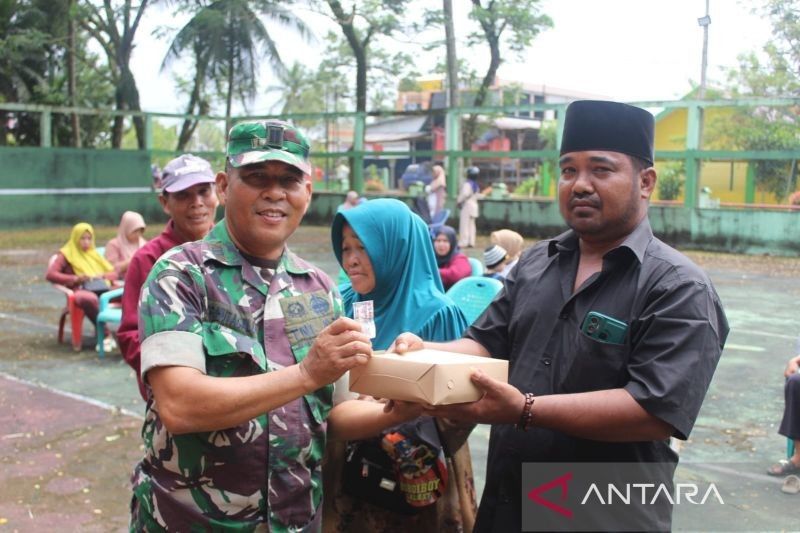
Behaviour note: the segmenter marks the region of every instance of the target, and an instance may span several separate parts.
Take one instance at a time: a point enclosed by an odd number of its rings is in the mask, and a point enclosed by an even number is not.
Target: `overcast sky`
[[[697,21],[705,12],[705,0],[543,0],[544,11],[553,19],[554,26],[537,37],[521,62],[509,55],[498,74],[502,78],[577,90],[622,101],[667,100],[680,98],[691,89],[690,81],[699,82],[702,46],[702,30]],[[762,4],[761,0],[710,0],[711,24],[709,28],[708,75],[709,82],[722,81],[721,68],[735,66],[738,53],[759,49],[770,39],[770,26],[764,18],[751,12],[753,8]],[[148,13],[137,36],[137,45],[132,62],[140,92],[143,109],[150,111],[181,112],[185,103],[172,93],[172,74],[158,72],[168,42],[152,37],[151,32],[166,21],[176,30],[186,19],[153,6]],[[318,64],[323,34],[335,25],[323,16],[298,9],[304,20],[319,34],[320,42],[309,45],[280,30],[269,29],[278,38],[285,63],[300,62],[312,67]],[[454,0],[456,33],[462,39],[472,28],[466,16],[470,4],[465,0]],[[488,60],[488,50],[458,48],[459,57],[471,57],[477,72],[484,73]],[[444,53],[414,51],[421,71],[433,67]],[[267,112],[274,97],[262,95],[248,108],[252,113]],[[263,87],[274,85],[266,63],[261,72]],[[431,6],[440,6],[440,0],[431,0]]]

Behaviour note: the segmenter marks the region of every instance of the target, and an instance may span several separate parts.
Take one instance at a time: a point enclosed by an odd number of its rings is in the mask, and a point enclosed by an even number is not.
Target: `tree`
[[[260,19],[261,14],[271,22],[278,23],[293,30],[305,40],[312,34],[303,21],[294,14],[290,7],[271,0],[217,0],[202,6],[176,36],[164,60],[165,66],[178,57],[188,48],[192,49],[195,62],[195,75],[194,88],[190,97],[190,104],[201,105],[201,91],[207,81],[213,81],[225,100],[226,131],[230,128],[234,95],[238,97],[244,106],[255,97],[258,77],[258,67],[264,55],[274,71],[281,75],[285,70],[277,45]]]
[[[393,56],[384,52],[378,53],[379,47],[374,45],[378,36],[390,36],[401,28],[400,19],[406,4],[405,0],[367,0],[354,2],[347,11],[339,0],[326,0],[332,14],[332,18],[339,26],[355,61],[356,79],[356,111],[363,112],[367,110],[368,86],[368,72],[370,68],[379,68],[396,69],[399,63],[408,63],[406,54],[397,54]],[[386,64],[385,60],[391,57],[391,64]],[[395,69],[394,76],[398,75]]]
[[[111,105],[113,92],[108,69],[99,63],[97,56],[88,50],[85,36],[76,31],[72,38],[75,44],[70,46],[69,21],[73,15],[70,6],[71,0],[0,0],[0,101],[63,106],[100,107]],[[107,122],[101,116],[88,116],[79,124],[66,122],[64,115],[54,114],[52,118],[52,142],[57,146],[93,146],[106,143]],[[39,145],[39,113],[12,113],[0,110],[0,144]],[[68,63],[73,63],[74,86],[70,88]],[[75,51],[69,61],[70,50]]]
[[[115,106],[117,111],[141,111],[138,88],[133,73],[130,68],[130,61],[134,46],[135,35],[148,4],[148,0],[140,0],[139,6],[134,6],[131,0],[121,0],[119,5],[112,5],[112,0],[103,0],[101,7],[90,0],[82,0],[79,5],[78,21],[80,25],[104,50],[112,75],[115,87]],[[124,126],[124,116],[116,116],[114,122],[111,139],[112,147],[120,148]],[[139,149],[145,148],[145,131],[142,117],[135,116],[133,120],[136,128],[137,140]]]
[[[513,53],[520,55],[541,31],[552,26],[552,20],[546,15],[540,14],[540,0],[472,0],[471,18],[479,24],[481,31],[470,33],[468,40],[468,47],[488,45],[490,54],[489,66],[477,91],[472,104],[477,107],[484,105],[488,90],[495,81],[497,71],[503,60],[502,56],[503,48],[507,48]],[[464,146],[468,146],[474,141],[477,119],[477,114],[472,114],[466,122],[464,130]]]
[[[763,47],[762,56],[752,52],[739,56],[739,66],[727,72],[729,89],[733,96],[766,97],[800,96],[800,19],[797,15],[800,11],[800,0],[768,0],[763,9],[763,14],[771,21],[773,29],[771,40]],[[721,119],[712,124],[713,131],[736,149],[745,150],[796,150],[800,145],[800,106],[762,106],[755,108],[737,107],[729,117]],[[763,190],[773,193],[779,201],[788,196],[797,186],[798,167],[797,160],[789,161],[754,161],[757,186]]]
[[[0,0],[0,100],[12,102],[31,103],[37,91],[46,86],[46,55],[42,54],[43,49],[47,50],[49,36],[45,26],[45,12],[36,5],[25,5],[19,0]],[[8,134],[12,134],[11,141],[22,144],[38,144],[38,125],[32,123],[32,119],[24,114],[14,114],[16,124],[12,131],[9,127],[10,112],[0,111],[1,128],[0,144],[5,144],[9,141]]]

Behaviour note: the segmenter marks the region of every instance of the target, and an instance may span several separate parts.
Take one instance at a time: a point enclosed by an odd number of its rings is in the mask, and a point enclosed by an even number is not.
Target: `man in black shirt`
[[[525,252],[506,280],[503,291],[460,340],[444,344],[423,343],[428,347],[509,360],[509,384],[498,382],[476,371],[472,379],[486,393],[479,402],[430,409],[434,415],[492,424],[486,482],[475,531],[520,531],[522,499],[530,487],[522,487],[522,464],[550,462],[641,463],[667,464],[665,480],[670,487],[677,456],[668,446],[669,437],[688,438],[720,356],[729,328],[718,297],[707,275],[690,260],[653,236],[647,215],[649,199],[657,182],[653,163],[654,117],[647,111],[624,104],[600,101],[577,101],[568,106],[560,158],[559,202],[561,213],[570,230]],[[650,509],[644,529],[670,529],[671,506]],[[405,333],[394,342],[399,352],[421,348],[421,339]]]

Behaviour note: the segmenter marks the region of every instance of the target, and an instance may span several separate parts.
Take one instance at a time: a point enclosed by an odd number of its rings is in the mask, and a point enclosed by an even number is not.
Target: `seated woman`
[[[84,284],[93,279],[102,279],[111,288],[110,282],[119,279],[113,267],[107,260],[98,254],[95,248],[94,231],[92,226],[87,223],[78,223],[72,228],[69,240],[59,251],[56,258],[49,267],[46,274],[46,279],[50,282],[66,286],[74,291],[76,305],[81,308],[95,326],[99,307],[99,302],[97,293],[83,289]]]
[[[490,242],[501,247],[506,250],[507,256],[507,260],[501,273],[502,277],[505,278],[518,261],[523,249],[524,241],[523,237],[517,232],[509,229],[501,229],[490,233]]]
[[[139,213],[131,211],[126,211],[121,218],[116,237],[112,238],[106,245],[105,250],[105,257],[113,266],[115,271],[120,278],[124,278],[126,272],[131,259],[136,251],[148,242],[143,237],[146,226],[144,219]]]
[[[446,291],[459,280],[471,275],[472,269],[468,259],[464,254],[460,252],[457,242],[457,236],[455,231],[452,227],[446,226],[442,226],[436,233],[433,244],[441,280]]]
[[[794,452],[792,456],[770,467],[767,472],[769,475],[778,476],[800,475],[800,355],[797,355],[789,360],[784,371],[785,384],[784,389],[785,402],[783,416],[778,433],[794,441]],[[797,344],[800,345],[800,339]]]
[[[444,293],[438,274],[427,225],[402,202],[391,199],[377,199],[336,215],[332,227],[333,252],[351,280],[340,287],[347,316],[353,317],[353,303],[369,300],[373,302],[376,331],[372,347],[377,350],[388,349],[398,333],[414,330],[422,338],[441,341],[459,339],[468,325],[463,313]],[[384,412],[383,404],[359,399],[338,401],[342,383],[337,383],[337,391],[329,420],[329,442],[324,468],[324,489],[323,530],[331,531],[458,531],[471,528],[475,510],[475,498],[470,455],[465,440],[470,428],[449,428],[443,420],[438,424],[442,437],[451,447],[452,459],[445,494],[415,515],[406,516],[347,495],[342,482],[342,472],[345,465],[345,445],[341,440],[365,439],[379,435],[383,429],[417,417],[421,412],[421,405],[393,402],[400,407]]]

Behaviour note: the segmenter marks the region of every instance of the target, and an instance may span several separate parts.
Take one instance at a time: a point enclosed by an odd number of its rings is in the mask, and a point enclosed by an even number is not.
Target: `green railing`
[[[456,196],[461,160],[473,158],[502,158],[535,159],[555,164],[559,155],[555,149],[539,150],[485,151],[459,150],[463,118],[471,114],[502,116],[525,113],[532,117],[535,112],[555,111],[557,145],[561,140],[564,113],[567,104],[530,104],[526,105],[482,107],[466,107],[450,109],[403,112],[368,112],[308,113],[285,115],[232,116],[232,122],[248,119],[278,118],[300,122],[323,122],[327,132],[331,122],[348,121],[352,131],[348,150],[331,150],[326,137],[325,149],[313,152],[314,158],[328,161],[346,157],[353,162],[351,187],[360,192],[364,190],[364,159],[399,156],[439,158],[446,161],[448,180],[448,196],[452,199]],[[685,167],[685,207],[697,207],[700,182],[699,169],[702,161],[800,160],[800,145],[790,150],[743,151],[737,150],[706,150],[701,148],[702,122],[703,110],[720,107],[800,107],[800,97],[702,101],[698,100],[631,102],[641,107],[667,110],[686,109],[685,151],[657,151],[656,160],[683,160]],[[383,117],[435,116],[444,114],[445,134],[444,150],[385,151],[365,150],[365,134],[369,122]],[[144,149],[153,156],[168,156],[178,153],[173,150],[153,145],[153,121],[158,119],[226,122],[225,116],[197,116],[169,113],[137,112],[0,103],[0,112],[39,114],[40,146],[47,149],[53,146],[52,122],[54,114],[72,114],[117,117],[140,117],[144,119],[145,143]],[[744,203],[753,204],[755,196],[755,175],[749,169],[745,189]],[[541,190],[550,192],[554,176],[544,172]],[[221,158],[224,154],[221,150],[198,152],[202,155]]]

